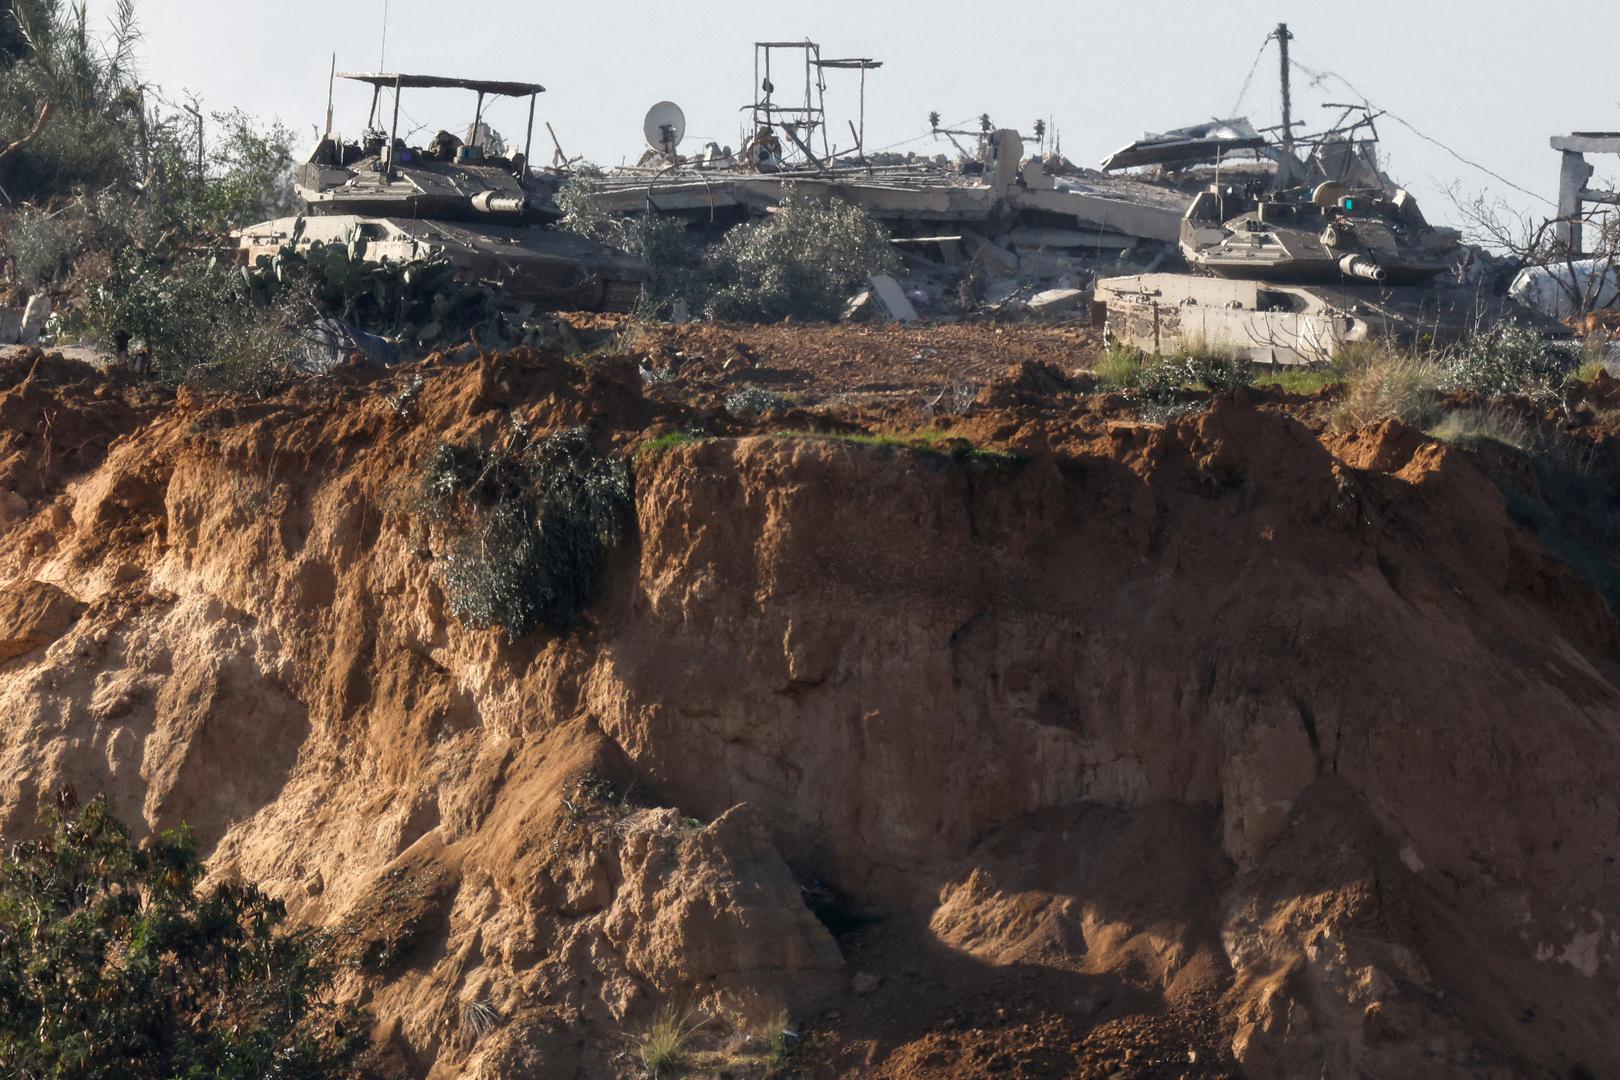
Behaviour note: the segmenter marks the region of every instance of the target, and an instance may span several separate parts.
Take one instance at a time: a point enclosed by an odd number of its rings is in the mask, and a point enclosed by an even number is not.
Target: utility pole
[[[205,177],[204,138],[203,116],[199,108],[191,104],[186,104],[181,106],[183,110],[194,117],[196,125],[197,153],[197,174],[199,181]]]
[[[1281,87],[1282,127],[1282,142],[1285,149],[1292,152],[1293,145],[1291,99],[1291,78],[1289,44],[1293,37],[1286,23],[1279,23],[1274,34],[1279,46]]]

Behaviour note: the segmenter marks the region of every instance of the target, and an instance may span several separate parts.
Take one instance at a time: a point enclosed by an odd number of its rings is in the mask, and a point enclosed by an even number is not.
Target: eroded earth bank
[[[54,789],[107,793],[122,818],[153,830],[189,821],[201,833],[213,877],[257,880],[344,951],[343,988],[374,1014],[381,1076],[635,1076],[636,1037],[666,1008],[692,1019],[689,1059],[699,1076],[1563,1077],[1620,1075],[1620,792],[1620,631],[1599,593],[1517,515],[1478,455],[1395,424],[1330,435],[1311,399],[1240,389],[1165,424],[1144,423],[1062,363],[1013,367],[945,422],[968,442],[910,448],[843,437],[894,426],[887,398],[737,417],[712,393],[647,376],[653,355],[525,354],[437,359],[393,373],[356,365],[264,401],[167,393],[34,352],[0,370],[0,833],[24,836]],[[597,452],[632,464],[633,515],[578,626],[511,639],[455,618],[442,584],[443,541],[418,508],[420,469],[441,443],[495,446],[517,424],[539,433],[584,425]],[[1620,457],[1612,431],[1593,450]]]

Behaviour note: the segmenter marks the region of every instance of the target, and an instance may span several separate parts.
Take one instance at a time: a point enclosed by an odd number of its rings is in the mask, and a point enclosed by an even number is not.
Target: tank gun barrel
[[[481,213],[498,215],[521,214],[528,210],[528,200],[524,196],[504,195],[494,191],[486,191],[472,197],[471,203],[474,209]]]
[[[1384,282],[1388,275],[1384,267],[1363,255],[1351,254],[1343,257],[1339,263],[1339,268],[1346,276],[1359,278],[1378,283]]]

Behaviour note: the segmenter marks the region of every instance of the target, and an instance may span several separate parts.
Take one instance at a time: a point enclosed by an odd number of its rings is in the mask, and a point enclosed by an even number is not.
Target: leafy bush
[[[56,281],[69,267],[80,243],[80,232],[62,213],[50,213],[26,204],[19,207],[5,224],[4,248],[13,280],[22,287],[32,291]]]
[[[733,227],[705,254],[679,218],[654,212],[619,218],[599,210],[594,198],[601,191],[600,174],[593,169],[574,176],[557,195],[563,226],[643,257],[649,276],[643,295],[643,315],[668,316],[677,301],[684,301],[690,312],[718,319],[771,322],[790,317],[803,321],[833,321],[840,315],[846,298],[872,274],[893,271],[899,265],[884,228],[863,209],[837,199],[823,204],[790,190],[776,212],[766,220]]]
[[[354,1009],[335,1006],[328,997],[335,970],[323,960],[324,939],[314,931],[286,929],[286,908],[251,885],[223,884],[199,894],[203,868],[193,836],[184,828],[138,846],[100,798],[77,812],[69,801],[46,821],[46,833],[0,857],[0,1071],[15,1077],[72,1077],[78,1080],[167,1080],[181,1078],[349,1077],[366,1041],[366,1019]]]
[[[486,326],[490,337],[496,337],[497,299],[493,288],[459,279],[455,265],[441,256],[379,262],[367,257],[368,242],[352,230],[345,242],[313,243],[301,252],[290,241],[273,256],[260,256],[256,265],[241,274],[253,299],[268,306],[292,296],[307,296],[318,311],[369,333],[401,337],[422,345],[459,338],[474,327]]]
[[[1254,366],[1248,358],[1199,342],[1189,343],[1175,358],[1175,362],[1181,366],[1188,382],[1201,385],[1211,391],[1223,391],[1252,385]]]
[[[1507,322],[1470,335],[1439,355],[1438,362],[1441,391],[1466,391],[1487,397],[1522,396],[1545,402],[1556,398],[1568,375],[1578,364],[1579,354],[1565,346],[1547,341],[1534,331]]]
[[[91,33],[87,5],[81,0],[25,0],[7,4],[0,14],[0,46],[8,60],[0,70],[0,142],[9,143],[27,136],[34,128],[47,101],[53,110],[42,128],[7,163],[1,181],[13,202],[34,201],[66,193],[76,187],[102,187],[141,180],[137,155],[143,123],[140,87],[133,68],[133,54],[141,36],[135,22],[133,0],[118,0],[113,6],[111,34],[104,42]]]
[[[709,283],[702,249],[679,217],[651,212],[632,216],[616,216],[600,210],[596,198],[602,190],[600,169],[587,165],[562,185],[556,197],[562,227],[619,248],[642,259],[647,272],[637,313],[644,318],[671,317],[677,302],[684,302],[688,312],[699,313],[706,308]]]
[[[772,322],[790,317],[802,321],[836,321],[849,294],[873,274],[893,271],[899,265],[885,229],[863,209],[836,199],[824,205],[790,190],[775,213],[765,220],[731,229],[710,252],[709,261],[714,287],[706,311],[713,319]]]
[[[130,246],[118,254],[105,274],[92,283],[87,296],[85,318],[87,332],[110,346],[122,334],[129,334],[134,347],[151,351],[154,377],[169,383],[185,382],[223,389],[260,393],[276,388],[292,371],[308,363],[310,343],[304,335],[312,312],[304,295],[288,293],[275,302],[258,303],[250,296],[237,269],[209,259],[193,258],[172,264]]]
[[[424,464],[419,479],[419,502],[431,519],[443,525],[451,543],[440,561],[440,576],[455,615],[476,628],[502,627],[512,642],[541,626],[560,632],[570,628],[593,596],[603,562],[623,534],[632,505],[629,469],[622,460],[595,455],[584,429],[569,429],[533,442],[522,428],[514,427],[503,446],[491,452],[443,442]]]
[[[1105,388],[1121,391],[1138,405],[1139,414],[1152,421],[1161,422],[1191,411],[1194,406],[1185,400],[1186,392],[1201,387],[1212,392],[1252,385],[1253,365],[1245,358],[1195,342],[1172,354],[1153,357],[1131,346],[1113,345],[1100,355],[1092,371]]]

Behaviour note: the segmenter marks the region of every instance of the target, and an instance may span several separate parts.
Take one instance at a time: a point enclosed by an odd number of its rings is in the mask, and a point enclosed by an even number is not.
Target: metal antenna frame
[[[821,46],[807,38],[799,42],[755,42],[754,86],[752,92],[756,96],[747,108],[750,112],[755,133],[767,127],[779,127],[810,163],[819,166],[821,162],[810,145],[817,130],[822,131],[823,157],[830,158],[832,153],[825,131],[825,79],[821,72]],[[774,101],[774,82],[770,91],[763,88],[771,79],[773,51],[802,51],[805,76],[804,104],[800,106],[777,106]],[[801,138],[799,128],[805,131]]]

